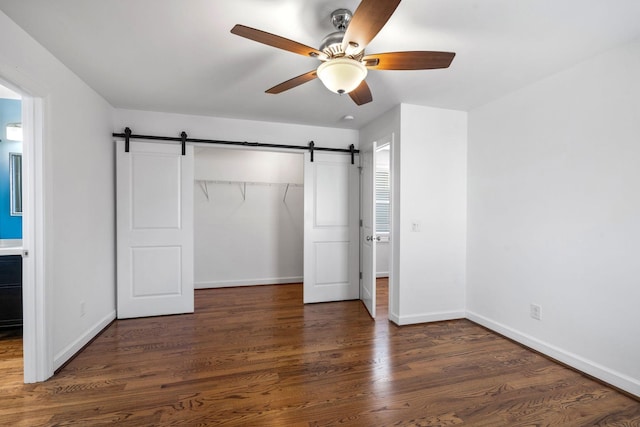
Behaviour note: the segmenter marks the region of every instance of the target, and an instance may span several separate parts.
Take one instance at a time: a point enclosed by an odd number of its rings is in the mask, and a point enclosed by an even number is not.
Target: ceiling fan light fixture
[[[336,58],[325,62],[318,67],[317,72],[317,76],[328,89],[333,92],[338,94],[349,93],[357,88],[367,75],[367,68],[359,61],[348,58]]]

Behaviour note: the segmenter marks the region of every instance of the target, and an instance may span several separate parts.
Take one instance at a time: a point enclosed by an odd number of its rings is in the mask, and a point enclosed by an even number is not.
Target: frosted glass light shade
[[[323,63],[318,67],[317,74],[320,79],[329,90],[335,93],[349,93],[357,88],[367,75],[367,69],[361,62],[348,58],[336,58]]]
[[[6,127],[6,136],[7,140],[16,141],[21,141],[23,140],[23,136],[22,127],[21,123],[9,123]]]

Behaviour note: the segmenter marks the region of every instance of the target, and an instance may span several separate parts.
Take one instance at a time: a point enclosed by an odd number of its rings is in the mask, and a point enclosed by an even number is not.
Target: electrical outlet
[[[80,316],[82,317],[86,314],[85,307],[85,303],[86,302],[82,301],[80,303]]]
[[[530,317],[537,320],[541,320],[541,306],[536,304],[533,304],[533,302],[530,306]]]
[[[420,232],[421,230],[421,223],[418,221],[413,221],[411,224],[411,231],[414,232]]]

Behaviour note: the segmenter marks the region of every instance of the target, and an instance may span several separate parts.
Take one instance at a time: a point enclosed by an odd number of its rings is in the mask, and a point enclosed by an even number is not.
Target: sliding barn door
[[[351,156],[343,154],[328,154],[315,152],[314,161],[310,161],[310,153],[305,153],[304,184],[304,302],[309,303],[359,299],[359,248],[358,244],[359,186],[359,171],[357,165],[351,165]]]
[[[186,146],[186,155],[181,155],[181,145],[140,142],[132,142],[128,154],[124,148],[124,141],[117,142],[117,318],[129,318],[194,312],[193,223],[193,146]]]

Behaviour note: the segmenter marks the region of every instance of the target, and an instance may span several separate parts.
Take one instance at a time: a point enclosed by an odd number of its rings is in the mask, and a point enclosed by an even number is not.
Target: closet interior
[[[194,246],[195,288],[204,288],[302,282],[303,269],[303,157],[301,153],[261,151],[256,150],[198,147],[195,152],[194,197]]]

